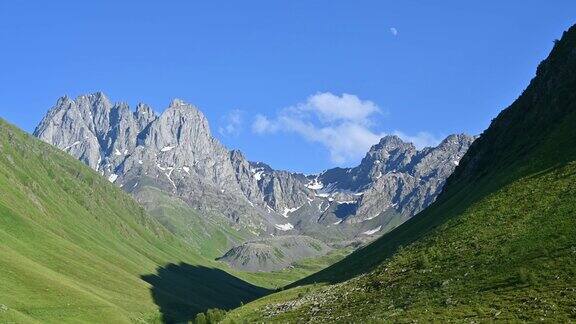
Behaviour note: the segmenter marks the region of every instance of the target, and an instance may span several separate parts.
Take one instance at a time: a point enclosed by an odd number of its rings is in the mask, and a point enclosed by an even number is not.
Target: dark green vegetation
[[[372,244],[352,254],[340,262],[293,285],[298,287],[255,301],[230,313],[227,318],[233,320],[243,319],[265,321],[348,321],[365,322],[369,320],[418,321],[446,320],[485,321],[496,319],[511,321],[541,321],[562,322],[576,320],[576,36],[576,27],[571,27],[555,45],[549,57],[538,66],[537,74],[523,94],[494,120],[491,125],[472,146],[448,181],[444,191],[432,206]]]
[[[206,324],[219,323],[225,318],[226,314],[227,313],[223,310],[219,309],[210,309],[204,313],[201,313],[197,314],[193,322],[195,324]]]

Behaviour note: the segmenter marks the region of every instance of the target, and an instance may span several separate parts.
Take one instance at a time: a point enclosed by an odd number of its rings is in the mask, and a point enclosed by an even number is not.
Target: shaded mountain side
[[[193,319],[197,313],[215,308],[224,309],[231,309],[268,293],[268,290],[248,283],[219,269],[180,263],[178,264],[169,264],[158,268],[155,274],[142,275],[142,279],[150,284],[152,297],[161,310],[163,323],[176,323],[187,322]],[[229,292],[237,292],[232,294]]]
[[[369,270],[394,253],[399,246],[404,246],[418,239],[447,220],[460,214],[478,200],[506,185],[522,177],[531,175],[559,166],[576,159],[576,150],[573,144],[576,139],[576,71],[576,28],[572,27],[554,47],[548,58],[539,65],[536,76],[518,99],[509,107],[501,112],[491,124],[471,146],[452,175],[448,178],[446,186],[435,202],[428,208],[374,243],[352,254],[341,262],[295,284],[328,281],[332,282],[345,280]]]
[[[468,151],[435,203],[413,218],[368,246],[355,252],[340,262],[291,286],[299,286],[316,282],[325,284],[299,287],[266,297],[240,308],[228,315],[231,320],[241,318],[251,321],[282,322],[366,322],[371,320],[400,321],[533,321],[568,322],[576,320],[574,311],[576,296],[576,262],[574,258],[576,242],[576,145],[576,26],[569,29],[538,68],[536,76],[518,99],[498,116]]]
[[[151,293],[151,287],[141,276],[154,273],[167,264],[184,262],[193,266],[216,267],[217,263],[202,257],[191,247],[167,230],[128,195],[86,166],[67,154],[28,135],[0,119],[0,283],[0,322],[96,322],[119,323],[148,322],[158,319],[161,315]],[[226,299],[245,301],[261,295],[262,289],[245,290],[249,283],[225,286],[221,290],[226,290]],[[202,297],[202,302],[216,307],[230,305],[221,295],[207,294]],[[215,286],[192,276],[187,284],[195,286],[199,290],[216,290]]]

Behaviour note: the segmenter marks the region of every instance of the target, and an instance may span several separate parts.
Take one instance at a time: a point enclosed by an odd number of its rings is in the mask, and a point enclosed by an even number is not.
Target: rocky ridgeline
[[[67,97],[60,98],[37,127],[34,135],[79,159],[114,183],[136,196],[143,186],[152,186],[181,199],[204,215],[222,215],[233,228],[250,233],[251,240],[282,235],[307,235],[331,244],[341,244],[373,238],[390,230],[432,203],[474,139],[466,135],[451,135],[436,147],[419,150],[395,136],[387,136],[371,148],[358,167],[350,168],[334,168],[317,175],[306,175],[276,170],[261,162],[250,162],[238,150],[228,151],[211,133],[207,119],[197,108],[180,100],[173,100],[165,111],[158,115],[147,105],[139,103],[134,112],[126,103],[113,103],[102,93],[79,96],[73,100]]]
[[[275,218],[258,208],[254,208],[243,192],[230,159],[230,152],[211,136],[207,120],[198,109],[179,100],[173,100],[168,108],[161,115],[157,115],[147,106],[141,103],[133,113],[126,104],[112,104],[103,93],[81,96],[74,100],[65,97],[60,99],[33,133],[44,141],[52,144],[76,157],[128,192],[137,192],[139,186],[153,186],[180,198],[201,212],[220,213],[226,216],[232,225],[248,228],[256,235],[274,230]]]

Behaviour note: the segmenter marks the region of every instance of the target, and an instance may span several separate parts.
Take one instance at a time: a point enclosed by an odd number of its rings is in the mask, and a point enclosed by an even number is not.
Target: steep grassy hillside
[[[133,193],[138,202],[157,220],[169,231],[183,240],[193,248],[200,254],[210,259],[214,259],[221,256],[225,253],[232,247],[231,242],[238,244],[248,239],[249,235],[233,229],[229,224],[227,219],[220,215],[212,215],[209,217],[202,217],[198,212],[176,197],[172,197],[156,188],[148,186],[140,186],[137,191]]]
[[[215,268],[218,264],[199,255],[189,245],[177,238],[151,217],[130,197],[81,163],[64,153],[41,142],[0,120],[0,322],[104,322],[111,323],[152,321],[162,319],[179,318],[179,308],[185,305],[188,310],[184,315],[212,307],[229,308],[262,295],[266,290],[243,281]],[[182,295],[175,287],[188,287],[189,291]]]
[[[358,251],[336,264],[293,285],[298,286],[316,282],[321,284],[300,287],[269,296],[240,308],[229,315],[229,319],[292,321],[365,321],[371,319],[406,320],[440,320],[457,319],[470,321],[490,319],[576,321],[576,216],[576,145],[576,27],[571,27],[556,44],[550,55],[539,67],[536,76],[521,96],[498,116],[470,149],[448,181],[445,190],[431,207],[367,247]]]

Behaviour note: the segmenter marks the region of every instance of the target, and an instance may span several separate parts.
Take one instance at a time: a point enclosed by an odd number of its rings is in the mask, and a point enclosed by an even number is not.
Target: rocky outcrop
[[[440,192],[446,179],[453,171],[458,164],[460,159],[474,140],[471,136],[460,134],[449,136],[436,147],[428,148],[418,151],[413,144],[404,142],[398,136],[386,136],[377,144],[372,147],[358,167],[345,169],[338,168],[329,170],[314,178],[311,184],[319,188],[318,192],[324,192],[324,196],[335,196],[344,193],[348,193],[347,198],[357,204],[355,214],[361,217],[349,220],[353,222],[362,221],[378,215],[387,208],[392,208],[408,217],[417,213],[431,203]]]
[[[231,249],[225,255],[218,259],[227,263],[231,266],[240,270],[253,272],[260,271],[273,271],[285,268],[302,259],[316,257],[327,254],[332,249],[321,241],[307,236],[294,236],[290,235],[286,236],[273,237],[260,240],[247,242]]]

